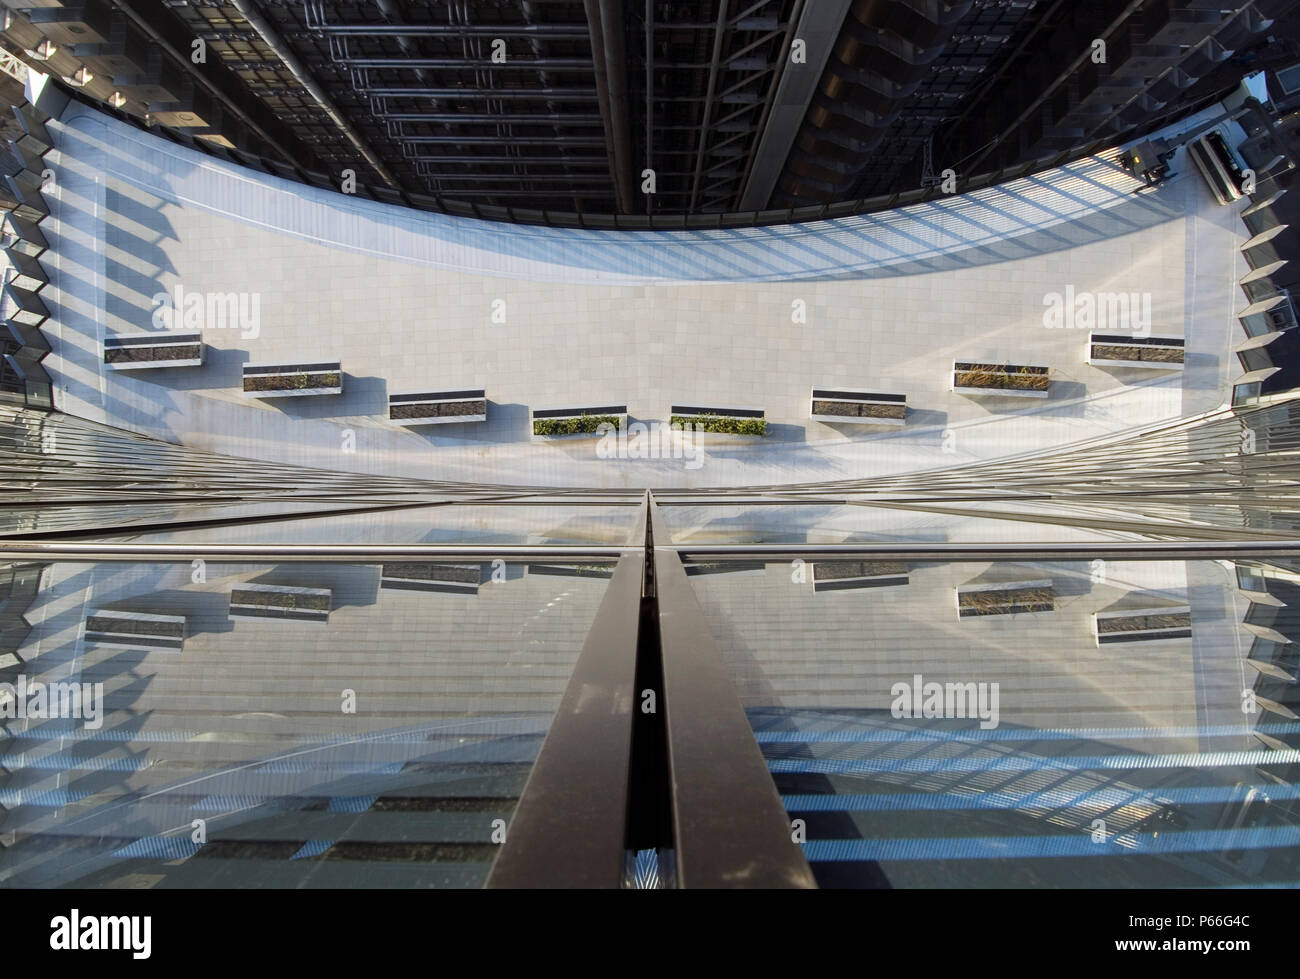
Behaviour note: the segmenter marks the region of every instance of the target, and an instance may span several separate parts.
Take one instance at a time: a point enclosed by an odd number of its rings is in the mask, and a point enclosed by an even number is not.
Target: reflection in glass
[[[304,564],[222,565],[198,561],[181,565],[58,563],[10,567],[2,584],[5,614],[0,674],[4,734],[0,783],[5,848],[0,849],[0,886],[161,887],[474,887],[483,883],[609,580],[597,574],[533,574],[524,564],[487,563],[472,566]],[[76,716],[47,717],[32,696],[35,685],[75,684],[89,695]]]
[[[1296,883],[1300,878],[1300,836],[1295,778],[1300,729],[1294,706],[1297,577],[1290,569],[1259,565],[1238,584],[1238,567],[1222,562],[1085,562],[916,564],[903,568],[838,561],[768,565],[762,577],[714,575],[691,578],[784,804],[821,886],[1014,886],[1161,887]]]

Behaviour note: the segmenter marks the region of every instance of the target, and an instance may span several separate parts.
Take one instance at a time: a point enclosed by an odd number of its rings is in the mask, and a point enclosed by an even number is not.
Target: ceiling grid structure
[[[931,188],[947,169],[962,185],[1017,166],[1044,168],[1154,129],[1226,94],[1240,75],[1242,59],[1263,59],[1292,0],[1254,0],[1221,11],[1196,0],[1102,0],[1085,6],[1052,0],[487,0],[41,0],[2,0],[6,14],[0,50],[68,82],[79,98],[214,150],[262,156],[273,173],[338,189],[352,175],[364,196],[460,213],[550,215],[561,223],[641,218],[657,222],[866,202]],[[1106,38],[1115,55],[1110,66],[1087,63],[1094,38]],[[1120,75],[1139,88],[1117,95],[1113,81]]]

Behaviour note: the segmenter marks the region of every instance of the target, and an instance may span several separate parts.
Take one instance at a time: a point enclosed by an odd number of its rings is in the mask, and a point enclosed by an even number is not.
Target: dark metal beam
[[[492,89],[383,86],[375,87],[363,86],[357,89],[358,94],[370,96],[461,99],[470,98],[504,99],[573,100],[593,100],[599,98],[597,89],[576,87],[560,88]]]
[[[678,887],[689,888],[786,887],[811,888],[817,886],[807,862],[791,835],[790,822],[685,570],[651,495],[649,516],[653,549],[653,579],[657,603],[663,671],[662,708],[665,712],[673,810],[674,844]]]
[[[734,29],[741,31],[769,31],[775,29],[779,23],[778,19],[774,16],[759,16],[755,17],[743,17],[734,23]],[[680,22],[668,22],[655,25],[656,30],[669,31],[684,31],[688,30],[707,31],[714,29],[715,22],[698,23]]]
[[[502,174],[498,173],[489,174],[469,172],[456,173],[443,171],[431,172],[425,167],[416,167],[421,177],[454,183],[459,182],[467,182],[475,184],[502,182],[524,185],[551,183],[571,184],[577,181],[588,181],[599,178],[600,174],[546,174],[534,175],[519,173]],[[558,187],[556,191],[562,191],[565,187]],[[498,190],[498,194],[509,192]]]
[[[507,139],[500,136],[471,136],[460,134],[447,134],[432,136],[397,136],[391,137],[409,144],[445,144],[468,145],[489,145],[498,146],[508,141],[509,145],[532,145],[555,146],[554,137],[524,137],[512,136]],[[579,137],[565,136],[565,143],[571,146],[597,147],[604,145],[603,137]]]
[[[462,25],[424,24],[324,24],[310,23],[306,32],[292,32],[306,35],[367,36],[425,36],[446,37],[455,40],[463,38],[492,39],[511,36],[537,36],[553,39],[582,40],[590,38],[588,26],[584,24],[540,24]]]
[[[713,41],[712,55],[696,149],[696,163],[689,204],[689,210],[693,212],[696,206],[709,131],[709,125],[713,108],[724,39],[727,28],[727,13],[730,5],[728,0],[717,0],[717,17]]]
[[[576,157],[572,158],[513,156],[502,155],[464,156],[425,155],[413,153],[405,158],[411,161],[422,161],[452,164],[466,164],[474,166],[497,165],[511,165],[531,167],[540,166],[590,167],[605,170],[607,165],[604,157]]]
[[[756,21],[763,25],[755,29],[768,30],[774,29],[775,25],[768,25],[765,18],[754,16],[759,10],[768,4],[771,0],[757,0],[753,4],[730,19],[729,26],[738,29],[741,23],[752,24]]]
[[[334,61],[317,60],[318,64],[360,68],[459,69],[486,69],[494,72],[502,70],[592,70],[594,64],[590,58],[554,57],[526,58],[510,58],[503,62],[495,62],[488,58],[444,58],[422,57],[405,58],[401,57],[342,57]]]
[[[195,82],[218,100],[220,104],[288,162],[313,168],[318,165],[315,153],[275,119],[274,114],[255,99],[250,99],[251,88],[218,60],[201,71],[189,71]],[[189,46],[192,40],[185,25],[156,0],[118,0],[116,7],[159,48],[188,69],[193,68]]]
[[[635,680],[641,603],[646,566],[645,539],[647,504],[643,504],[625,554],[617,564],[557,711],[509,824],[506,839],[485,884],[486,888],[620,888],[623,881],[633,713],[636,702]]]
[[[644,146],[644,162],[646,168],[653,168],[654,158],[653,148],[654,144],[654,36],[655,29],[654,14],[654,0],[645,0],[643,29],[645,37],[644,57],[645,65]],[[651,214],[653,210],[654,195],[646,194],[645,198],[647,214]]]
[[[614,194],[612,187],[557,187],[548,191],[544,197],[537,191],[529,191],[498,189],[450,190],[442,194],[450,199],[461,200],[469,198],[488,198],[512,200],[510,207],[524,209],[546,209],[540,207],[540,201],[570,198],[575,194],[601,200],[613,200]]]
[[[441,124],[510,124],[569,125],[601,125],[602,121],[598,113],[546,113],[532,114],[528,113],[502,114],[479,113],[411,112],[399,113],[374,113],[378,117],[395,122],[423,122]]]
[[[404,189],[385,164],[344,116],[310,72],[301,62],[271,24],[261,14],[253,0],[231,0],[236,10],[251,27],[257,30],[262,40],[276,55],[295,78],[366,161],[391,188],[398,190]]]
[[[544,22],[544,18],[539,17],[536,0],[522,0],[518,6],[527,24],[536,24]],[[544,59],[547,48],[540,37],[534,35],[527,38],[527,42],[535,59]],[[567,157],[572,148],[563,142],[561,128],[557,125],[552,127],[552,133],[556,138],[560,154]],[[544,87],[551,87],[554,83],[553,75],[542,67],[536,71],[537,82]],[[558,104],[552,100],[545,103],[549,114],[553,116],[560,115]],[[582,210],[583,204],[580,196],[576,194],[572,199],[572,206],[577,210]],[[588,65],[594,72],[594,62],[588,57]],[[603,126],[603,121],[597,112],[596,118],[600,120],[599,124]],[[500,109],[499,104],[495,108]]]
[[[712,101],[721,102],[725,98],[737,93],[742,89],[758,81],[771,72],[771,68],[764,68],[747,75],[724,90]]]
[[[611,172],[617,193],[617,205],[620,213],[632,213],[634,195],[631,169],[633,165],[627,107],[626,75],[622,11],[622,0],[584,0],[591,29],[591,42],[595,63],[595,77],[605,124]]]
[[[740,211],[763,210],[769,202],[801,126],[832,49],[833,43],[843,24],[852,0],[818,0],[805,3],[798,17],[794,36],[805,41],[808,61],[797,66],[790,63],[788,42],[779,67],[774,92],[769,92],[764,118],[760,122],[761,135],[751,147],[746,166],[747,173],[739,204]]]

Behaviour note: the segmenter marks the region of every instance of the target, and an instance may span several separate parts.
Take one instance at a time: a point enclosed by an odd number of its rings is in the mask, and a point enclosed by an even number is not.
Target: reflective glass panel
[[[1294,574],[1271,568],[1270,597],[1250,574],[1244,591],[1232,563],[1203,561],[923,564],[864,560],[775,564],[691,577],[789,816],[820,884],[833,887],[1143,887],[1293,885],[1300,879],[1295,780],[1300,724],[1293,710],[1297,627],[1290,600],[1300,599]]]
[[[420,561],[379,564],[219,564],[198,560],[182,564],[58,563],[12,566],[5,584],[7,621],[0,658],[5,738],[0,755],[0,802],[5,808],[0,883],[9,886],[150,887],[473,887],[483,884],[608,582],[609,567],[591,564]]]

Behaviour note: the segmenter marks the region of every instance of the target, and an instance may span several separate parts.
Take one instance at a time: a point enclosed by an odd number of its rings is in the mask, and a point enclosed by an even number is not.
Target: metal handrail
[[[896,543],[892,542],[808,543],[655,543],[656,552],[673,552],[685,561],[740,561],[839,560],[869,558],[917,561],[1080,561],[1101,558],[1116,560],[1192,560],[1285,557],[1300,557],[1300,539],[1243,540],[1107,541],[1081,543],[1077,541]],[[615,561],[627,553],[640,549],[640,545],[564,544],[351,544],[321,543],[211,544],[203,542],[161,544],[46,540],[0,541],[0,561],[90,561],[176,563],[201,558],[208,562],[279,562],[370,563],[389,561],[449,560],[472,561]]]

